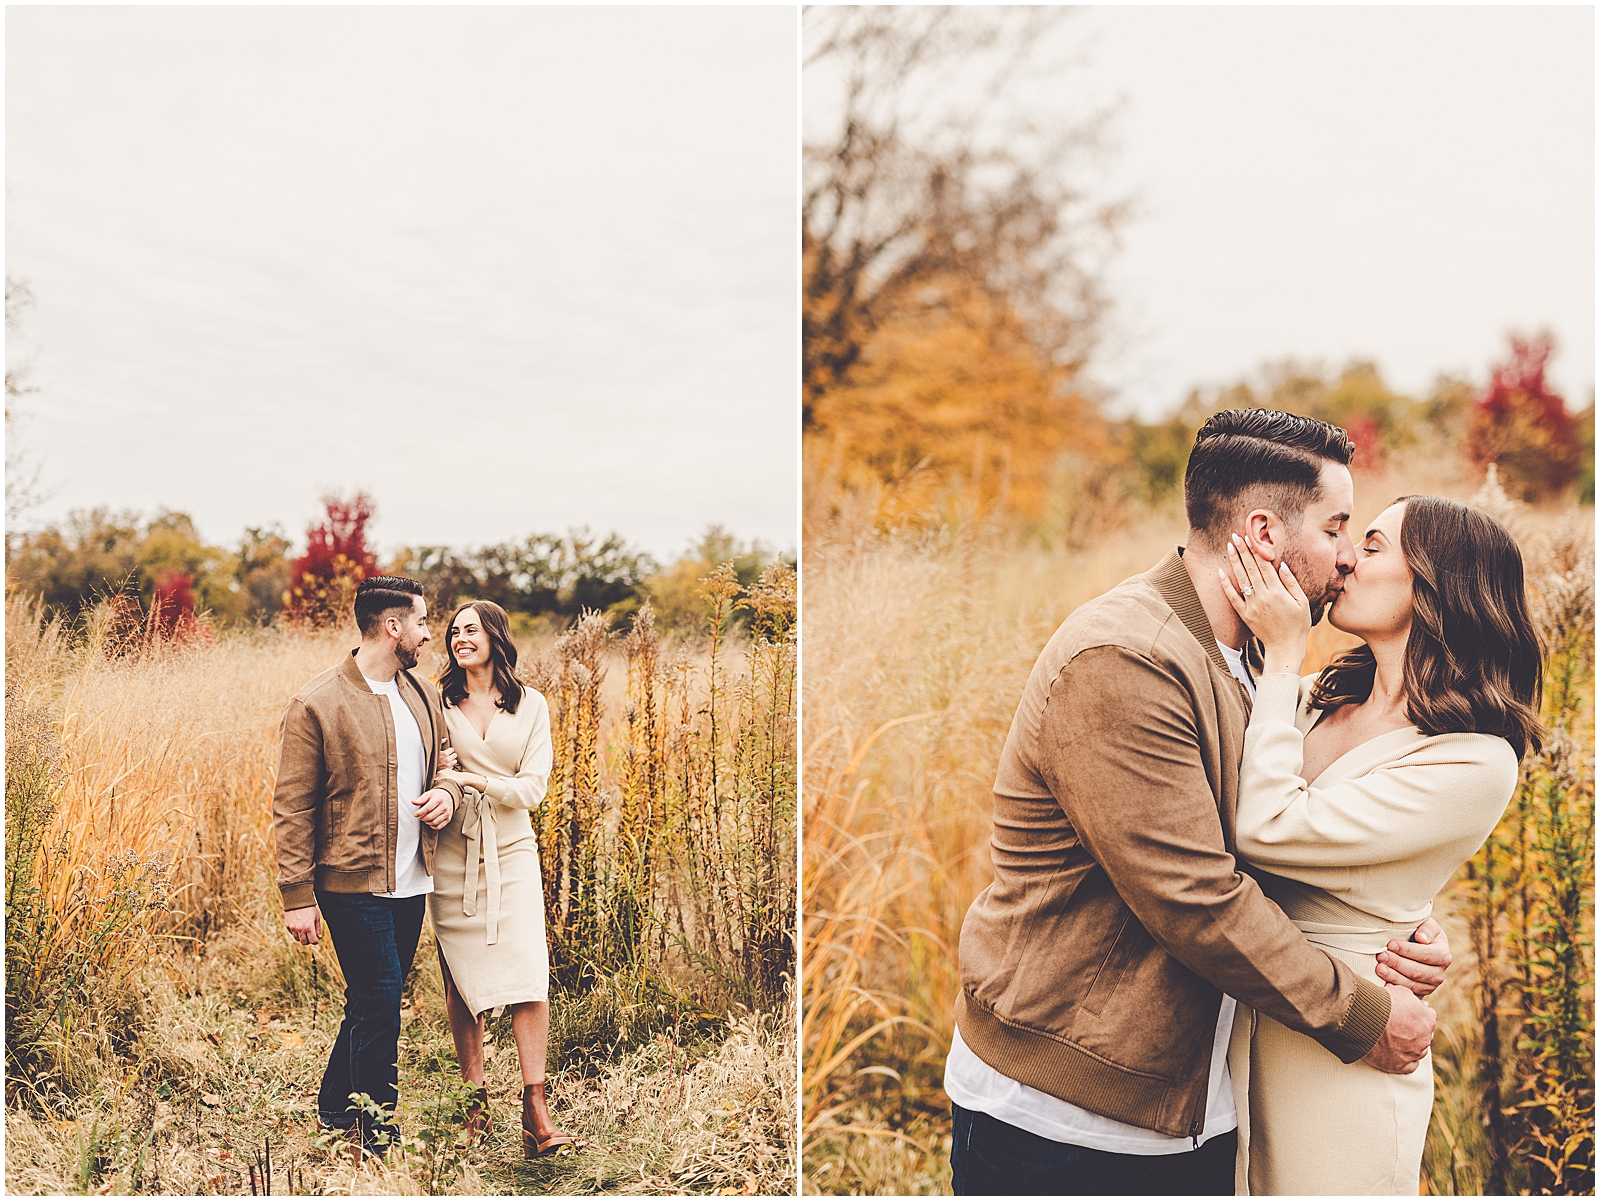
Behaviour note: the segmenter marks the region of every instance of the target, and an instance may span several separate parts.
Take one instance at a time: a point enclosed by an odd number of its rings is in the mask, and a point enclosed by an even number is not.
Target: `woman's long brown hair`
[[[449,633],[461,613],[468,608],[475,609],[481,626],[489,637],[494,689],[500,694],[497,707],[508,713],[515,713],[521,701],[524,688],[514,675],[518,654],[510,633],[508,616],[503,608],[493,602],[474,600],[459,605],[446,626],[446,649],[449,664],[437,681],[444,703],[447,707],[460,705],[467,696],[466,670],[457,662]]]
[[[1401,550],[1412,573],[1412,621],[1403,660],[1407,718],[1426,735],[1471,731],[1505,738],[1521,758],[1528,748],[1540,749],[1544,732],[1538,718],[1542,681],[1542,651],[1526,605],[1522,555],[1514,539],[1498,522],[1480,510],[1437,496],[1406,496],[1394,502],[1405,504],[1400,533]],[[1311,692],[1310,706],[1326,710],[1367,700],[1373,686],[1376,665],[1371,649],[1364,645],[1339,656],[1324,669]]]

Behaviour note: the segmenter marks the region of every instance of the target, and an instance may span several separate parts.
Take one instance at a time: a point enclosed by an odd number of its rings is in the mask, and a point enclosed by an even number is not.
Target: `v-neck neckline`
[[[487,744],[487,736],[495,718],[501,712],[496,705],[491,711],[489,722],[480,734],[471,717],[463,710],[462,715],[466,720],[471,730],[481,743]]]
[[[1308,789],[1315,787],[1322,781],[1326,779],[1331,771],[1349,757],[1382,741],[1402,734],[1415,736],[1419,738],[1426,737],[1415,725],[1407,725],[1374,736],[1356,744],[1326,764],[1315,779],[1305,781]],[[1302,735],[1302,747],[1305,740],[1330,710],[1320,710],[1317,717]]]

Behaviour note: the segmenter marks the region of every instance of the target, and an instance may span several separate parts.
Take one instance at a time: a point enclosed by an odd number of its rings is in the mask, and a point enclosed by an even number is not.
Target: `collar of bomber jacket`
[[[1184,548],[1178,547],[1171,551],[1149,572],[1149,578],[1165,601],[1200,644],[1222,675],[1237,682],[1221,653],[1217,640],[1182,558]],[[1261,652],[1257,641],[1252,638],[1246,642],[1244,650],[1246,661],[1254,673],[1261,663]],[[1250,704],[1248,692],[1241,683],[1237,685],[1245,697],[1248,712]]]
[[[361,671],[356,657],[360,648],[351,650],[341,668],[341,675],[360,691],[367,694],[376,695],[368,685],[367,679]],[[409,683],[413,691],[420,691],[414,677],[410,675],[409,669],[399,668],[394,678],[404,699],[407,689],[399,682],[403,679]]]
[[[430,776],[434,765],[434,748],[438,740],[433,711],[421,686],[407,668],[400,668],[394,677],[401,696],[417,721],[419,731],[423,736],[427,768]],[[387,712],[387,704],[369,686],[357,663],[357,648],[349,653],[340,670],[342,677],[361,693],[376,697],[385,707],[383,711]],[[454,803],[460,804],[460,796],[447,786],[447,791],[451,791]]]
[[[372,693],[371,689],[367,683],[367,679],[359,668],[357,657],[360,647],[350,650],[341,668],[341,674],[349,682],[363,692]],[[395,680],[407,674],[404,668],[399,668],[396,673]]]

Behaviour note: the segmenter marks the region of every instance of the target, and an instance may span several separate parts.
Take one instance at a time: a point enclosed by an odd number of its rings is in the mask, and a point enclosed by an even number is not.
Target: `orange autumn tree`
[[[814,451],[833,459],[839,481],[851,486],[879,480],[894,485],[893,506],[902,514],[931,510],[942,501],[956,500],[968,509],[996,506],[1033,522],[1060,520],[1062,506],[1081,497],[1087,475],[1111,452],[1106,426],[1093,402],[1074,389],[1071,371],[1052,363],[1005,299],[954,274],[923,284],[915,304],[893,314],[864,342],[860,359],[846,381],[823,392],[814,402],[808,438]]]

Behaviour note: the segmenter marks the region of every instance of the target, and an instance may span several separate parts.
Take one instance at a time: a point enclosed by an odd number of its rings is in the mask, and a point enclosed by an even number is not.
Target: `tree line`
[[[152,516],[100,507],[72,512],[64,521],[14,536],[7,544],[5,589],[80,623],[103,603],[137,616],[169,633],[202,623],[211,627],[275,623],[322,625],[348,618],[353,590],[362,578],[385,572],[419,579],[434,614],[466,598],[492,600],[506,609],[520,627],[542,619],[564,626],[588,609],[622,618],[650,601],[660,625],[683,629],[695,626],[701,607],[699,579],[723,563],[731,563],[742,587],[749,588],[777,556],[760,541],[745,542],[718,526],[709,527],[676,562],[661,563],[614,532],[599,537],[580,527],[565,534],[535,533],[520,540],[473,548],[407,546],[383,563],[368,540],[375,508],[369,496],[324,496],[322,516],[309,525],[301,551],[276,524],[248,528],[232,547],[206,544],[188,513],[163,509]]]

